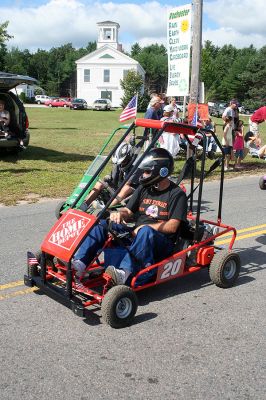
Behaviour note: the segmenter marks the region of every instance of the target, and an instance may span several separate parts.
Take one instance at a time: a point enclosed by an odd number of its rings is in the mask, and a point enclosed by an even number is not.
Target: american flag
[[[27,257],[28,265],[38,265],[39,263],[37,259],[33,253],[29,251],[27,253]]]
[[[136,117],[137,111],[137,95],[135,95],[130,101],[121,114],[119,120],[121,122],[123,122],[129,119],[134,118]]]
[[[198,115],[197,110],[195,110],[192,121],[192,125],[197,126],[198,119]]]

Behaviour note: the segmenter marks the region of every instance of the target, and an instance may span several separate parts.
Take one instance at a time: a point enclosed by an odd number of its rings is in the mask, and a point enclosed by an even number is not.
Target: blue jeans
[[[128,248],[128,252],[124,256],[120,262],[116,267],[121,269],[130,271],[130,273],[134,275],[142,269],[171,255],[174,247],[174,242],[165,235],[155,230],[149,226],[143,226],[138,232],[131,242]],[[107,224],[105,220],[101,220],[100,223],[94,226],[74,256],[75,260],[81,260],[84,264],[88,265],[96,255],[97,251],[103,247],[108,235]],[[124,225],[112,223],[112,228],[119,233],[123,233],[128,231]]]

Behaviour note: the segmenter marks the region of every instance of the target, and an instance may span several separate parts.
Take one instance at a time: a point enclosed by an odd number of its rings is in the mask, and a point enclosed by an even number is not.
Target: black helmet
[[[140,183],[144,186],[151,186],[158,183],[167,177],[172,173],[174,165],[174,161],[172,156],[166,149],[162,148],[155,148],[150,151],[144,158],[139,167],[142,171],[149,171],[149,175],[144,177],[142,173],[140,179]]]
[[[125,170],[131,165],[133,156],[134,156],[132,146],[128,143],[122,142],[118,148],[117,149],[115,153],[112,157],[112,162],[120,166],[122,170]]]

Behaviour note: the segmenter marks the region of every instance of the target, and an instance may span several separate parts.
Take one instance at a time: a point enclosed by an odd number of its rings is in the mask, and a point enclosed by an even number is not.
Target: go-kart
[[[117,128],[111,132],[110,136],[106,140],[98,154],[85,172],[79,183],[67,199],[59,202],[55,210],[55,215],[57,219],[61,217],[62,214],[75,204],[76,208],[80,206],[96,182],[99,176],[95,176],[95,178],[92,182],[91,179],[94,174],[101,166],[105,161],[107,157],[104,153],[108,146],[116,135],[118,133],[129,128],[127,125],[122,125]],[[106,198],[110,199],[110,195],[114,192],[111,188],[107,186],[107,189],[102,195],[103,198],[99,200],[102,203],[106,202]],[[87,185],[88,181],[91,184]],[[86,187],[85,192],[83,189]],[[81,192],[83,194],[80,196]],[[75,200],[78,198],[78,201]]]
[[[236,229],[221,222],[224,173],[224,154],[223,149],[216,135],[212,132],[213,137],[221,151],[221,157],[215,160],[209,170],[205,172],[205,151],[199,161],[196,153],[199,142],[206,148],[206,130],[184,124],[142,119],[137,119],[127,130],[101,165],[94,173],[81,192],[70,207],[54,225],[46,236],[41,246],[41,251],[39,255],[28,252],[27,273],[24,277],[25,285],[38,287],[47,294],[72,309],[74,313],[80,316],[85,316],[85,309],[95,306],[101,306],[103,320],[113,328],[125,327],[131,323],[137,310],[137,292],[145,289],[198,271],[204,268],[208,268],[211,281],[219,287],[226,288],[233,286],[239,274],[240,268],[240,259],[238,254],[232,251],[233,246],[236,236]],[[190,174],[190,191],[187,196],[189,205],[187,218],[189,222],[189,235],[181,233],[175,245],[174,253],[169,257],[145,268],[132,278],[127,285],[112,286],[111,277],[104,272],[109,263],[110,254],[114,254],[117,245],[127,251],[122,238],[110,229],[108,238],[103,247],[95,256],[94,260],[88,265],[83,275],[83,288],[79,289],[74,283],[75,273],[71,266],[72,258],[94,225],[102,218],[112,201],[130,177],[136,170],[149,150],[153,148],[163,131],[184,135],[189,144],[191,156],[186,161],[178,182]],[[154,134],[146,149],[136,161],[133,168],[97,216],[79,210],[76,206],[88,188],[100,174],[106,164],[121,142],[134,130],[148,128],[153,129]],[[201,207],[203,187],[206,176],[220,165],[220,183],[217,216],[215,222],[201,218]],[[215,245],[215,239],[231,233],[231,238],[227,250]],[[207,225],[213,229],[208,236],[202,235],[202,228]],[[195,176],[199,165],[199,177]],[[198,191],[197,199],[195,192]]]

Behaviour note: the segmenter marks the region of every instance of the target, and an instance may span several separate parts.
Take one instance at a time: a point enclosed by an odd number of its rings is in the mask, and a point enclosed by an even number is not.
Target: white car
[[[51,100],[51,97],[50,97],[46,95],[36,95],[35,98],[35,102],[38,104],[44,104],[46,101]]]
[[[110,100],[108,99],[98,99],[94,101],[92,108],[94,110],[111,110],[112,105]]]

